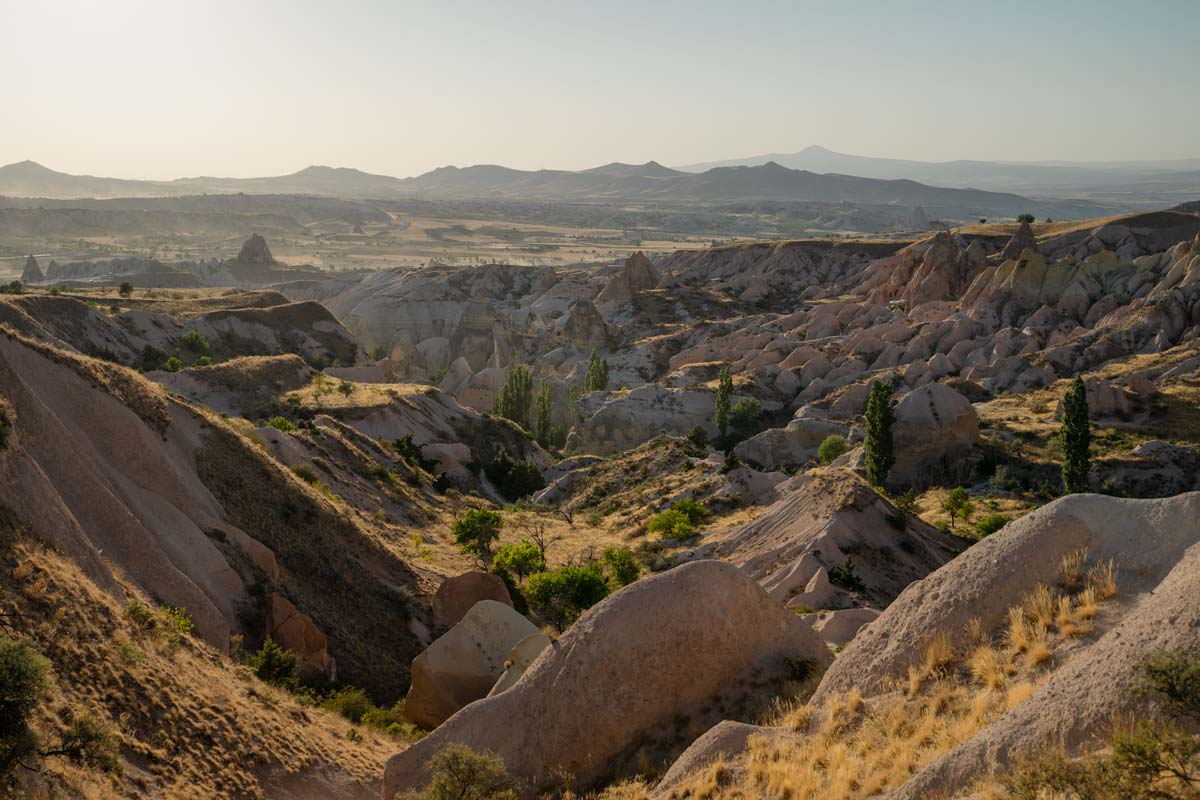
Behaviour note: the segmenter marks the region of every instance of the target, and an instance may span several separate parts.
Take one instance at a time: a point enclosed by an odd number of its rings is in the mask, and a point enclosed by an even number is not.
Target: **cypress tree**
[[[1085,384],[1080,376],[1076,376],[1063,398],[1063,411],[1059,439],[1063,460],[1061,469],[1064,493],[1069,494],[1087,491],[1090,466],[1090,438],[1089,415]]]
[[[550,383],[543,381],[540,387],[536,410],[536,417],[535,438],[542,447],[546,448],[550,447],[551,428],[552,397]]]
[[[585,379],[584,388],[585,392],[604,391],[608,388],[609,370],[607,359],[601,360],[593,349],[590,357]]]
[[[733,391],[733,385],[731,375],[727,367],[723,367],[720,371],[718,377],[718,385],[716,397],[715,422],[722,443],[726,439],[730,420],[730,414]]]
[[[892,436],[892,425],[894,420],[892,400],[893,386],[890,381],[885,382],[874,380],[870,386],[865,422],[865,463],[868,481],[874,486],[882,487],[895,460],[895,455]]]
[[[496,413],[500,416],[516,423],[526,430],[530,430],[530,408],[532,400],[532,375],[524,365],[518,365],[509,372],[497,398]]]

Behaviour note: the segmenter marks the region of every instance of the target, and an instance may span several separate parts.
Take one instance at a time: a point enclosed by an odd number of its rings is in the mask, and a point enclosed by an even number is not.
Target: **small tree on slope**
[[[1089,413],[1085,386],[1081,377],[1076,376],[1063,398],[1063,412],[1059,438],[1063,461],[1061,469],[1064,493],[1069,494],[1087,491],[1090,466],[1090,430],[1088,417]]]
[[[526,430],[530,430],[530,407],[533,397],[532,376],[528,369],[522,365],[518,365],[509,372],[497,398],[496,413],[500,416],[514,422]]]
[[[718,377],[718,386],[716,395],[715,416],[715,423],[722,445],[727,436],[729,426],[733,387],[732,379],[728,368],[721,368]]]
[[[894,421],[892,399],[893,388],[892,383],[875,380],[871,382],[865,419],[866,434],[865,439],[865,464],[868,481],[874,486],[882,487],[895,460],[892,433],[892,425]]]

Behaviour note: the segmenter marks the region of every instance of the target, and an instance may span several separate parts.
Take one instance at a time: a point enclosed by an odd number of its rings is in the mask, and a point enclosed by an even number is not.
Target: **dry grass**
[[[363,727],[353,739],[347,735],[352,726],[342,718],[299,703],[289,695],[260,683],[252,674],[192,636],[172,637],[134,624],[117,601],[98,589],[78,568],[60,556],[13,538],[5,538],[0,568],[0,583],[6,585],[5,610],[17,612],[18,633],[28,637],[53,663],[55,688],[38,727],[47,735],[60,725],[64,708],[85,707],[116,732],[127,767],[125,778],[110,778],[88,770],[57,764],[49,765],[61,775],[63,795],[106,799],[142,795],[170,797],[263,797],[265,784],[285,780],[302,786],[310,774],[326,770],[364,791],[379,781],[385,759],[404,745]],[[126,585],[125,592],[137,598],[136,590]]]
[[[1056,649],[1090,629],[1085,622],[1097,613],[1098,591],[1088,586],[1074,595],[1039,585],[1011,610],[997,644],[977,619],[968,623],[966,630],[967,653],[958,653],[945,633],[932,637],[902,683],[903,691],[891,691],[868,700],[856,689],[829,699],[823,708],[795,707],[776,721],[799,736],[753,737],[742,774],[722,763],[715,774],[700,774],[691,784],[672,793],[672,797],[723,800],[752,797],[785,800],[854,800],[882,795],[898,787],[935,759],[975,736],[995,719],[1029,699],[1050,674]],[[1102,582],[1111,578],[1111,569],[1106,565],[1088,572]]]

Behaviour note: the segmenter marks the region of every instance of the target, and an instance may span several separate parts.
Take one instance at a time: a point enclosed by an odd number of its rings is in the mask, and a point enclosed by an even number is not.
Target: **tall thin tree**
[[[895,461],[895,456],[892,433],[892,426],[894,419],[892,399],[893,385],[891,381],[873,380],[870,386],[865,422],[865,447],[864,458],[868,482],[877,487],[882,487]]]
[[[733,391],[733,384],[731,375],[727,367],[723,367],[718,374],[718,384],[715,403],[715,425],[722,443],[726,440],[729,426]]]
[[[530,430],[530,408],[532,401],[532,375],[524,365],[518,365],[509,372],[497,398],[496,411],[498,415],[514,422],[526,430]]]
[[[542,447],[548,448],[551,442],[552,394],[551,385],[544,379],[540,386],[536,409],[535,438]]]
[[[1061,469],[1064,494],[1086,492],[1089,486],[1088,478],[1090,470],[1090,437],[1089,412],[1085,384],[1081,377],[1076,376],[1063,398],[1062,422],[1059,434],[1060,447],[1063,459]]]

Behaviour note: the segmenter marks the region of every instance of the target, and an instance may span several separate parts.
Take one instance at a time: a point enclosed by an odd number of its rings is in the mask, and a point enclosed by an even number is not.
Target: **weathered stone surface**
[[[505,691],[513,686],[527,670],[542,652],[551,646],[552,642],[548,636],[541,632],[537,632],[526,637],[518,642],[513,648],[505,662],[505,670],[499,679],[490,691],[489,696]]]
[[[462,620],[415,658],[412,664],[412,682],[405,703],[405,714],[410,721],[429,729],[435,728],[464,706],[486,696],[504,671],[505,660],[515,644],[530,635],[538,632],[535,626],[509,606],[493,600],[482,600],[474,605]]]
[[[390,760],[385,773],[384,799],[418,787],[428,781],[428,760],[452,741],[499,754],[512,774],[533,791],[565,772],[571,774],[580,787],[586,787],[612,766],[610,762],[644,734],[662,727],[721,693],[741,686],[753,671],[761,677],[781,674],[789,658],[808,658],[821,670],[832,655],[817,635],[795,615],[776,604],[737,567],[714,561],[697,561],[634,583],[592,608],[553,645],[512,688],[471,705],[428,736]]]
[[[493,600],[512,607],[512,601],[504,582],[496,575],[480,571],[470,571],[444,580],[433,597],[432,604],[435,624],[445,627],[451,627],[457,624],[471,609],[477,603],[483,600]]]
[[[947,460],[966,455],[977,441],[979,434],[978,417],[970,402],[955,390],[941,383],[933,383],[912,391],[896,405],[893,432],[896,460],[888,478],[889,483],[898,484],[919,483],[927,479],[929,469]]]
[[[266,635],[282,647],[297,654],[301,670],[310,670],[331,681],[336,680],[336,665],[334,659],[327,653],[327,638],[309,616],[301,612],[286,598],[281,595],[273,593],[269,596]]]

